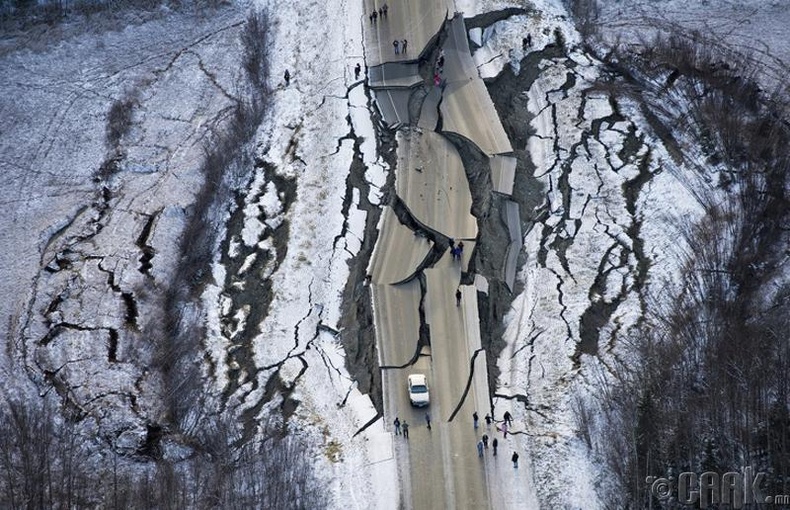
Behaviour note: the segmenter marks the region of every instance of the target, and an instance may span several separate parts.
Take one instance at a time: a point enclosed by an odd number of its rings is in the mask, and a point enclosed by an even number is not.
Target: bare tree
[[[684,161],[693,173],[678,176],[691,187],[707,214],[698,222],[678,226],[688,251],[677,261],[682,285],[673,295],[656,296],[639,328],[631,333],[639,364],[622,368],[624,374],[600,414],[604,423],[590,441],[602,449],[633,507],[660,507],[644,483],[646,476],[671,476],[683,471],[734,471],[748,465],[770,474],[767,490],[778,494],[787,491],[790,478],[790,410],[788,406],[788,361],[790,350],[786,337],[790,312],[790,283],[785,277],[790,209],[788,178],[790,167],[790,134],[784,97],[764,93],[756,82],[754,63],[682,35],[659,38],[640,52],[614,48],[610,62],[624,77],[620,92],[639,102],[659,134],[665,125],[686,126],[685,138],[697,139],[708,161],[698,166],[692,157]],[[715,171],[717,187],[706,183]]]

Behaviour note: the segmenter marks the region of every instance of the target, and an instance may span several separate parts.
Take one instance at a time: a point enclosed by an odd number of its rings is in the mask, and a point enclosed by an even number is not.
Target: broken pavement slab
[[[448,26],[449,32],[445,42],[444,91],[440,108],[443,121],[442,131],[455,133],[475,144],[482,152],[490,156],[498,154],[512,153],[513,149],[484,83],[478,74],[469,51],[464,22],[462,16],[458,15],[452,19]]]
[[[511,196],[513,190],[517,160],[515,157],[510,156],[494,155],[489,160],[491,172],[491,178],[494,191],[500,193]]]
[[[376,99],[376,103],[386,124],[391,128],[396,128],[410,123],[409,108],[409,101],[412,91],[409,89],[381,89],[374,92]]]
[[[385,205],[379,224],[380,234],[367,271],[373,284],[393,284],[411,279],[428,255],[433,247],[433,242],[426,238],[418,235],[400,222],[391,207]]]
[[[418,128],[426,130],[434,131],[437,129],[439,120],[439,104],[442,96],[440,87],[432,87],[428,93],[424,98],[420,112],[420,116],[417,124]]]
[[[521,237],[520,212],[520,208],[518,203],[512,200],[508,200],[504,202],[504,219],[507,226],[509,240],[512,242],[517,242],[523,245],[523,241]]]
[[[408,88],[422,84],[424,80],[419,74],[419,68],[417,62],[406,62],[404,63],[387,63],[370,68],[368,78],[368,86],[373,89],[390,88]]]
[[[511,200],[504,202],[504,219],[507,226],[510,241],[508,245],[505,257],[504,272],[504,279],[508,289],[512,292],[514,288],[516,275],[516,271],[518,256],[524,243],[521,234],[519,204]]]
[[[504,154],[512,152],[512,147],[501,124],[482,80],[475,80],[465,84],[451,84],[446,87],[440,109],[443,121],[442,131],[460,135],[475,145],[486,155]]]
[[[413,89],[422,85],[423,79],[419,76],[417,63],[386,63],[369,69],[368,85],[375,95],[376,102],[386,123],[391,127],[410,123],[409,102]]]
[[[443,136],[431,131],[410,130],[398,133],[399,158],[396,176],[396,192],[412,215],[421,225],[430,230],[455,239],[474,239],[477,235],[477,220],[471,213],[472,198],[462,160],[454,146]]]
[[[396,285],[371,285],[371,291],[373,306],[375,311],[374,320],[378,340],[379,364],[383,367],[401,366],[410,362],[415,355],[419,339],[420,321],[419,308],[422,297],[419,281],[415,279],[407,283]]]

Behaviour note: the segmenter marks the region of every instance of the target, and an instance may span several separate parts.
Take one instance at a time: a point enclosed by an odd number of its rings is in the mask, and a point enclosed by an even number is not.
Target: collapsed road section
[[[413,507],[486,508],[500,506],[499,496],[486,485],[488,465],[479,462],[473,447],[482,433],[470,425],[472,416],[493,414],[485,352],[481,344],[476,279],[470,269],[479,236],[479,221],[490,214],[493,192],[504,198],[505,221],[512,221],[505,246],[513,245],[501,252],[504,279],[512,290],[521,238],[518,204],[507,199],[512,190],[516,164],[511,144],[471,57],[463,16],[450,16],[435,6],[408,5],[397,19],[392,17],[397,8],[390,6],[388,20],[366,23],[366,50],[370,57],[369,84],[384,122],[397,133],[396,197],[384,209],[379,225],[380,234],[368,269],[384,395],[385,424],[395,419],[414,424],[429,420],[426,411],[411,408],[405,388],[409,373],[427,374],[432,399],[428,411],[434,427],[411,431],[411,440],[396,444],[403,498]],[[409,52],[393,52],[393,33],[408,33]],[[476,164],[468,164],[462,156],[476,153]],[[371,12],[378,7],[371,2],[365,6]],[[487,288],[484,279],[477,278],[480,288]]]

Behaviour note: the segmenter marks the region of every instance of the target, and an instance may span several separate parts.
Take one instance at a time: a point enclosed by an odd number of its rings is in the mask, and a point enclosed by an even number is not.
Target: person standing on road
[[[503,416],[505,423],[509,425],[512,425],[512,415],[508,412],[510,411],[506,411]]]
[[[486,434],[485,433],[482,437],[482,440],[485,448],[487,449],[488,447],[489,436]]]
[[[502,426],[503,435],[503,439],[504,437],[506,439],[508,431],[508,425],[506,421]]]
[[[477,412],[475,411],[473,414],[473,421],[474,429],[477,429],[479,425],[479,417]]]
[[[455,295],[456,299],[456,305],[457,307],[460,306],[462,294],[460,290],[460,288],[459,287],[456,291]]]
[[[428,431],[429,430],[431,430],[431,421],[430,414],[428,413],[425,414],[425,419]]]
[[[361,72],[361,65],[358,63],[357,63],[354,70],[355,78],[355,80],[358,80]]]
[[[484,418],[487,427],[490,427],[492,420],[491,416],[488,414],[486,414]]]
[[[409,427],[408,423],[404,420],[401,425],[404,438],[407,439],[409,438]]]
[[[519,455],[514,451],[512,456],[511,458],[512,463],[513,461],[514,468],[518,469],[518,463]]]
[[[399,44],[400,44],[398,40],[395,40],[393,41],[394,51],[396,55],[399,54]]]
[[[484,446],[482,440],[480,440],[477,442],[477,446],[478,456],[481,457],[483,456],[483,450]]]
[[[386,18],[388,13],[388,5],[385,3],[382,7],[382,13],[384,18]]]
[[[405,54],[407,50],[407,46],[408,42],[405,38],[403,41],[402,39],[401,49],[402,47],[402,53],[404,53]]]
[[[493,455],[496,456],[497,454],[498,441],[495,437],[492,442]]]
[[[459,242],[458,246],[457,247],[457,257],[459,261],[462,259],[464,245],[463,242]]]
[[[396,435],[400,435],[401,433],[401,423],[398,417],[396,417],[394,421],[395,436]]]
[[[284,77],[285,85],[287,86],[289,85],[291,76],[289,70],[286,69],[284,73]]]

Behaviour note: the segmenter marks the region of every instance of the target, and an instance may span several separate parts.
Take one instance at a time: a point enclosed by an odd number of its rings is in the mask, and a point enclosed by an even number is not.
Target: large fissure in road
[[[358,252],[349,261],[349,275],[343,292],[342,315],[339,325],[341,331],[339,335],[345,351],[345,365],[360,391],[369,395],[379,416],[383,414],[383,403],[381,375],[377,350],[370,288],[367,270],[378,236],[377,227],[381,213],[380,204],[374,204],[369,200],[372,185],[366,176],[367,168],[363,160],[361,149],[362,138],[351,131],[354,141],[354,154],[346,184],[346,194],[344,202],[344,215],[354,196],[358,196],[357,208],[367,213],[361,245]],[[378,115],[372,107],[378,152],[391,170],[387,175],[385,185],[379,190],[384,204],[394,196],[394,169],[397,164],[395,134],[386,128]],[[371,104],[370,92],[366,90],[367,101]]]

